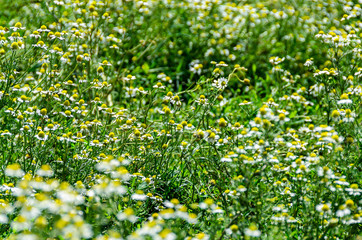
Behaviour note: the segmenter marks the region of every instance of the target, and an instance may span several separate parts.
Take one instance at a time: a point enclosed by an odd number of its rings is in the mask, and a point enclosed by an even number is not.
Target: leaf
[[[183,59],[181,59],[181,60],[177,67],[176,72],[176,73],[180,72],[181,69],[183,65]]]
[[[149,71],[149,69],[150,69],[148,64],[146,63],[145,62],[142,66],[142,68],[147,75]]]
[[[253,64],[252,67],[252,71],[255,76],[256,70],[256,64]]]
[[[296,116],[297,115],[297,111],[295,111],[291,112],[291,114],[289,116],[289,118],[292,118]]]

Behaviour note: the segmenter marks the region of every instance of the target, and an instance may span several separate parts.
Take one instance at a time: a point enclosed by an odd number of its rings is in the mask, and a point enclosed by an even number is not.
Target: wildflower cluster
[[[10,5],[20,9],[7,8],[9,19],[0,18],[4,23],[0,28],[0,234],[5,239],[189,239],[286,239],[295,238],[350,239],[358,235],[362,221],[360,164],[361,154],[362,88],[361,7],[358,3],[339,1],[263,1],[249,4],[223,0],[198,1],[192,0],[172,1],[140,0],[134,1],[60,0],[25,3],[15,0]]]

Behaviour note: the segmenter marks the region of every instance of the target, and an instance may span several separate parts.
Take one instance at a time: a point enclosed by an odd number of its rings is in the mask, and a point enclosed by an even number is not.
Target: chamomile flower
[[[228,83],[228,79],[223,77],[222,77],[220,78],[219,78],[213,82],[212,86],[213,86],[220,90],[224,90],[227,87]]]
[[[12,164],[11,164],[6,167],[5,171],[5,175],[11,177],[15,177],[19,178],[24,176],[25,173],[24,172],[21,168],[20,164],[16,163]]]
[[[44,177],[49,177],[53,176],[54,173],[49,165],[42,165],[40,169],[38,171],[37,169],[37,173],[36,171],[37,175]]]
[[[343,104],[348,105],[346,104],[351,104],[352,102],[353,101],[349,99],[348,95],[344,93],[345,94],[342,94],[339,101],[337,101],[337,104],[341,105]]]
[[[322,213],[323,214],[330,214],[331,212],[331,204],[329,203],[322,203],[318,205],[317,204],[316,209],[317,211]]]
[[[255,224],[251,224],[249,227],[244,230],[245,235],[252,237],[256,237],[256,238],[261,236],[261,231],[259,230],[258,229],[256,225]]]
[[[127,220],[133,223],[137,221],[138,218],[133,214],[135,214],[133,209],[132,208],[128,208],[124,210],[123,211],[118,213],[117,216],[118,219],[122,221]]]
[[[46,133],[42,131],[39,131],[37,135],[34,136],[39,140],[44,141],[48,139],[49,135]]]

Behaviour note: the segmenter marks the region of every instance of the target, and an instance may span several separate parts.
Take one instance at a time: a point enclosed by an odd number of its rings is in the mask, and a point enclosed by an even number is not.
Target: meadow
[[[362,165],[362,0],[350,0],[92,0],[0,0],[0,238],[11,240],[74,240],[83,239],[106,240],[143,240],[304,239],[361,239],[362,225]]]

